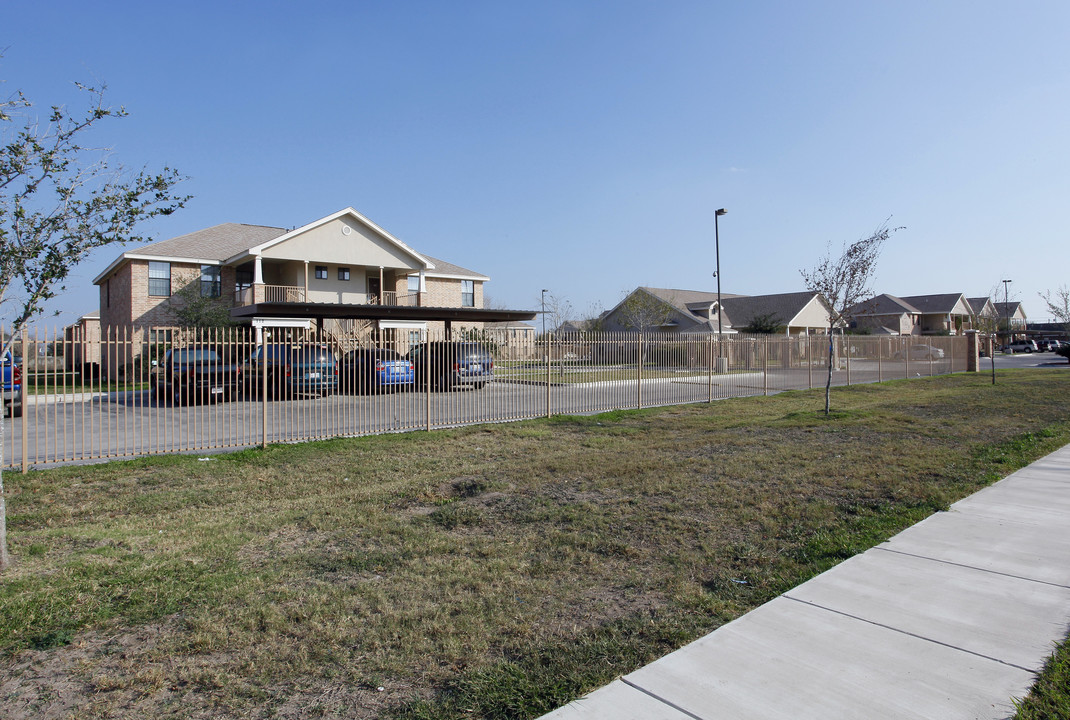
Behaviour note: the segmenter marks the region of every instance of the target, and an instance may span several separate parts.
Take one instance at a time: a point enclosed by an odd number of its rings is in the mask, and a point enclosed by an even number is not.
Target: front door
[[[368,276],[367,280],[368,302],[374,304],[381,304],[381,290],[382,290],[380,278],[377,276]]]

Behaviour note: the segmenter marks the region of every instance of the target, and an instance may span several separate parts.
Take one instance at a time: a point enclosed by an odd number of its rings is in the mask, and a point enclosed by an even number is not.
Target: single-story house
[[[801,292],[751,296],[721,293],[719,305],[717,293],[713,292],[643,287],[635,289],[601,318],[602,327],[609,331],[666,331],[684,334],[701,333],[739,333],[756,321],[762,320],[780,326],[786,335],[827,333],[832,309],[819,293]]]
[[[962,293],[908,296],[898,296],[883,294],[859,303],[848,309],[846,315],[852,328],[867,329],[872,332],[894,335],[924,335],[959,334],[972,327],[973,309]]]

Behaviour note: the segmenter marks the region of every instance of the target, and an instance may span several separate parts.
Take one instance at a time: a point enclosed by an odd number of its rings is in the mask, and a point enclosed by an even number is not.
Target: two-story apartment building
[[[436,330],[448,332],[458,328],[480,328],[486,322],[531,320],[535,312],[483,309],[483,287],[489,276],[420,253],[349,207],[296,229],[227,223],[124,252],[93,280],[100,292],[100,323],[106,335],[113,328],[165,328],[180,325],[174,311],[192,294],[226,306],[233,320],[251,325],[258,333],[274,328],[326,329],[331,323],[359,323],[374,330],[405,330],[411,338]]]

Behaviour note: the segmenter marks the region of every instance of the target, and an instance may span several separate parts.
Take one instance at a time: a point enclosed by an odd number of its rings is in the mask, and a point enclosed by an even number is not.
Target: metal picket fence
[[[250,329],[113,329],[100,336],[82,336],[78,327],[53,332],[31,331],[15,339],[12,355],[21,375],[21,416],[4,419],[3,466],[22,470],[55,464],[177,452],[192,452],[533,418],[700,402],[824,386],[829,358],[829,336],[771,336],[590,333],[519,339],[507,331],[454,331],[451,338],[396,330],[343,336],[295,331],[259,341]],[[838,386],[966,371],[967,341],[962,336],[890,337],[838,335],[832,339],[833,384]]]

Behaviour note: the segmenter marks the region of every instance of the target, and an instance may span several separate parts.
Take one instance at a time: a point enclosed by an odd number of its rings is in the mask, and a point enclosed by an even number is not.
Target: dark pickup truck
[[[21,382],[20,358],[12,358],[11,353],[5,353],[0,359],[0,374],[3,380],[3,405],[5,416],[18,417],[22,415]]]
[[[188,346],[183,348],[168,350],[159,362],[155,363],[151,372],[150,387],[154,398],[166,398],[176,405],[208,401],[224,400],[236,396],[241,381],[241,366],[226,362],[218,350],[208,346]]]

